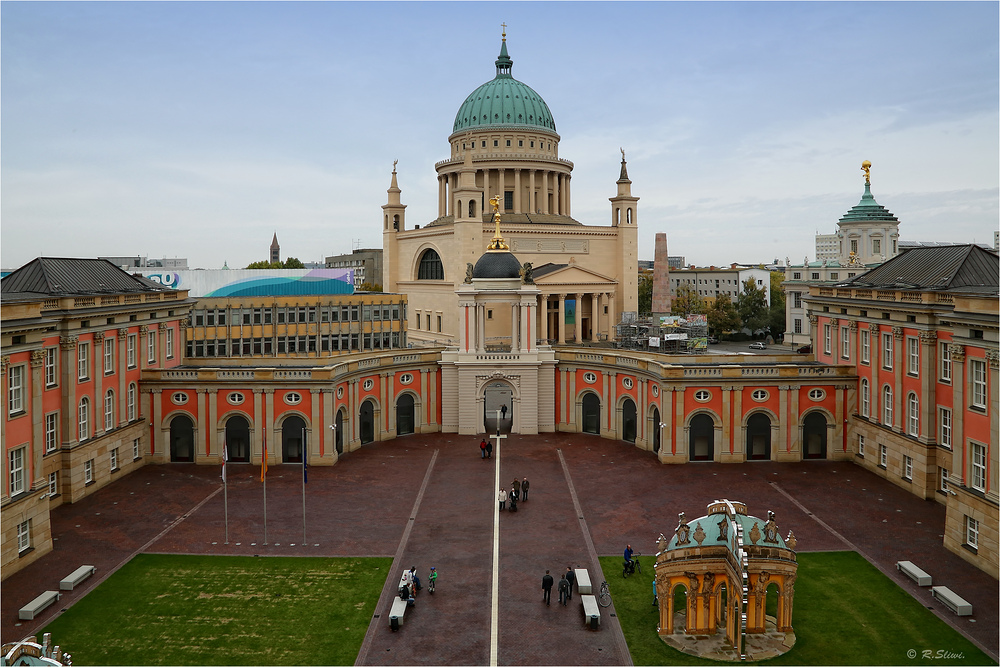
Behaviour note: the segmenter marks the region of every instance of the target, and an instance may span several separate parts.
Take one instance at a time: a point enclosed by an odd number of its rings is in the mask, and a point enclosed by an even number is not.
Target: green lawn
[[[81,665],[353,665],[393,559],[387,558],[341,558],[139,555],[43,630],[73,655],[73,663]]]
[[[787,654],[761,663],[771,665],[982,665],[996,663],[855,552],[798,553],[799,570],[795,588],[793,623],[797,639],[796,644]],[[642,557],[643,574],[622,579],[621,556],[600,559],[633,660],[635,665],[686,665],[713,664],[692,657],[668,647],[657,635],[658,611],[652,604],[653,557]],[[956,659],[922,657],[924,651],[946,651],[963,656]],[[917,652],[912,660],[906,653],[911,649]]]

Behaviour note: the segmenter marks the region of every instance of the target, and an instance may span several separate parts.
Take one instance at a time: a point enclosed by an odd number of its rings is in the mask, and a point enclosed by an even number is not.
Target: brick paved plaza
[[[499,473],[493,460],[480,460],[477,437],[446,434],[416,435],[366,446],[330,468],[310,467],[306,501],[306,540],[303,535],[300,467],[271,466],[267,483],[268,545],[264,545],[262,488],[257,467],[231,465],[229,479],[229,545],[225,544],[223,496],[218,466],[150,465],[87,498],[53,511],[54,551],[3,583],[1,638],[8,642],[36,632],[138,552],[334,556],[398,556],[359,657],[358,664],[489,664],[491,647],[491,585],[496,478],[508,486],[514,477],[531,479],[530,499],[500,516],[497,664],[599,665],[631,663],[612,607],[604,610],[600,632],[585,630],[576,597],[569,607],[541,603],[540,579],[546,568],[556,576],[568,565],[587,568],[599,584],[597,556],[620,554],[625,543],[650,556],[658,534],[672,532],[679,512],[701,517],[707,503],[720,497],[743,501],[754,516],[774,510],[782,535],[794,530],[800,552],[855,548],[918,599],[996,658],[998,641],[998,582],[943,548],[944,506],[917,498],[854,465],[837,462],[660,465],[652,455],[627,444],[585,435],[560,433],[508,438],[502,444]],[[442,573],[435,596],[422,592],[399,634],[390,632],[386,616],[400,571],[415,564],[423,578],[432,564]],[[895,561],[910,559],[932,574],[936,585],[947,585],[974,604],[974,617],[959,619],[894,570]],[[18,623],[17,609],[83,563],[97,565],[98,574],[32,622]]]

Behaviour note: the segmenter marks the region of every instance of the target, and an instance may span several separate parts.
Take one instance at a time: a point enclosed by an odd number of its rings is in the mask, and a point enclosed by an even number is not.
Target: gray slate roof
[[[985,294],[1000,294],[1000,258],[996,253],[986,250],[975,244],[912,248],[878,266],[843,283],[858,288],[881,288],[970,292]]]
[[[4,301],[84,295],[135,293],[154,291],[166,291],[170,289],[141,276],[134,276],[116,266],[107,260],[74,258],[50,258],[43,257],[35,259],[4,277],[0,283],[0,293]]]

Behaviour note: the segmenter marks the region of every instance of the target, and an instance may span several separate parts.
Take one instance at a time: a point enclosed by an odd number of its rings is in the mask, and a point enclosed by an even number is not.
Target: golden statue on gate
[[[495,233],[493,238],[487,248],[487,250],[509,250],[509,246],[503,239],[500,233],[500,227],[501,215],[499,210],[502,199],[502,195],[498,194],[488,200],[493,207],[493,218],[495,226]]]
[[[870,185],[870,174],[871,162],[867,160],[862,162],[861,168],[864,172],[866,185]]]

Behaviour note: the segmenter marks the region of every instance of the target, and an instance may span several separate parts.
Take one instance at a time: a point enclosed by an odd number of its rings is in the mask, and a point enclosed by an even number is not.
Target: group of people
[[[529,480],[525,476],[521,482],[514,477],[509,491],[503,487],[499,487],[498,496],[499,508],[502,512],[509,501],[509,511],[516,512],[518,501],[526,501],[528,496],[529,486]]]
[[[572,566],[567,566],[566,570],[559,581],[557,587],[559,598],[559,603],[566,607],[572,596],[573,590],[576,581],[576,576]],[[543,601],[548,607],[550,604],[550,598],[551,590],[554,584],[554,579],[547,569],[542,579]]]
[[[411,567],[409,570],[405,570],[400,580],[399,585],[398,594],[401,599],[406,600],[409,606],[414,605],[416,592],[423,588],[415,567]],[[431,567],[428,577],[428,589],[429,593],[433,594],[435,590],[438,575],[436,567]]]

